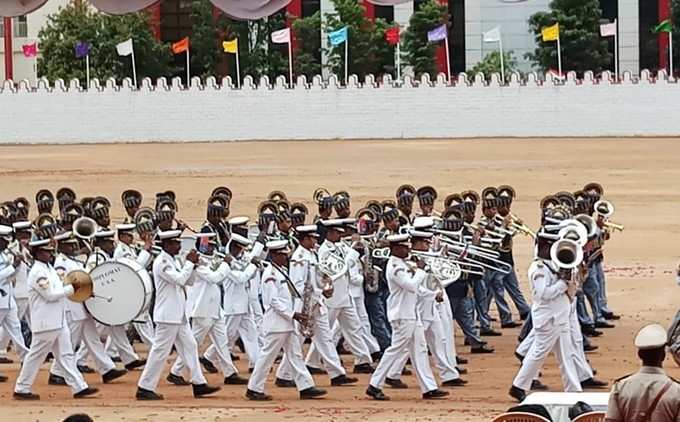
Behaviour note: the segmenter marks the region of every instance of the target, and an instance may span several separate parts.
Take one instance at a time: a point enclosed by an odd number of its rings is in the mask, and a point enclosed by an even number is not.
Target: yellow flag
[[[560,38],[559,23],[557,23],[553,25],[548,27],[543,28],[541,32],[543,41],[555,41],[559,39]]]
[[[223,46],[224,52],[236,54],[238,51],[238,39],[235,39],[231,41],[224,41],[222,45]]]

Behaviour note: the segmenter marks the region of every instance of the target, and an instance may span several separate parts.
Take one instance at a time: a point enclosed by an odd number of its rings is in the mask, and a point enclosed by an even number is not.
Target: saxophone
[[[311,338],[313,335],[315,324],[313,314],[318,304],[315,297],[315,293],[311,278],[311,272],[317,269],[316,268],[311,261],[306,261],[308,266],[305,281],[304,289],[302,295],[302,306],[301,313],[307,317],[306,322],[299,324],[300,334],[306,338]]]
[[[379,269],[372,263],[373,257],[372,255],[375,248],[375,243],[369,240],[365,240],[365,252],[361,259],[362,267],[364,275],[365,291],[372,294],[379,292]]]

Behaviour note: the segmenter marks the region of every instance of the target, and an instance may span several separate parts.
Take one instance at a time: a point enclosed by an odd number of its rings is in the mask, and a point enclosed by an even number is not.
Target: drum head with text
[[[145,306],[147,292],[141,277],[131,266],[117,262],[107,262],[93,269],[90,274],[93,284],[93,292],[96,296],[89,299],[85,302],[85,307],[95,320],[103,324],[111,326],[127,324],[138,316]]]

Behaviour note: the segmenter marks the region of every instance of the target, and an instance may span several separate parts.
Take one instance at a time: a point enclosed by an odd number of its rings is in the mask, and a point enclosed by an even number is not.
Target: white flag
[[[128,56],[132,54],[133,54],[133,43],[132,39],[128,39],[128,40],[121,43],[116,46],[118,54],[121,56]]]
[[[616,22],[605,24],[600,25],[600,29],[601,35],[603,37],[617,36],[617,29]]]
[[[271,34],[271,38],[273,43],[280,44],[290,43],[291,39],[290,28],[286,28],[281,30],[276,31]]]
[[[501,39],[500,27],[497,27],[487,32],[483,32],[483,41],[486,42],[499,42]]]

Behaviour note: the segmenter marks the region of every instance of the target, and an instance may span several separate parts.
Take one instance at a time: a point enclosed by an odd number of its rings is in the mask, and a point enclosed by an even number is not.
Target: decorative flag
[[[483,33],[483,41],[486,42],[500,42],[501,38],[500,27],[496,27],[488,31]]]
[[[24,56],[28,58],[29,58],[37,56],[37,43],[32,43],[34,44],[30,44],[24,45],[22,47]]]
[[[542,36],[542,40],[545,42],[550,41],[555,41],[559,39],[560,38],[559,31],[559,23],[555,23],[554,25],[548,27],[544,27],[541,32]]]
[[[615,36],[617,35],[617,27],[616,22],[612,22],[614,23],[601,24],[600,27],[600,32],[602,37],[606,37]]]
[[[172,44],[172,50],[173,54],[177,54],[185,52],[189,49],[189,37],[185,37],[185,38],[177,42]]]
[[[672,32],[673,27],[671,21],[667,19],[660,23],[655,27],[652,30],[653,33],[659,33],[664,32],[668,33]]]
[[[222,45],[223,46],[224,52],[236,54],[238,51],[238,39],[235,39],[231,41],[224,41]]]
[[[348,27],[346,26],[344,27],[328,34],[329,41],[331,45],[336,46],[341,44],[347,41],[348,35]]]
[[[427,33],[428,41],[430,42],[434,42],[443,40],[447,39],[447,29],[445,24],[443,24],[438,27],[432,30],[431,30]]]
[[[90,43],[86,42],[82,42],[78,41],[75,45],[75,57],[79,59],[83,58],[89,55],[90,45]]]
[[[397,45],[400,41],[400,29],[398,26],[394,26],[396,27],[388,28],[385,32],[385,37],[388,44],[393,45]]]
[[[283,44],[290,43],[291,39],[291,35],[290,28],[284,28],[286,29],[279,30],[271,33],[271,39],[273,43],[279,44]]]
[[[116,46],[117,52],[120,56],[128,56],[133,54],[133,43],[132,39],[129,39],[121,43]]]

